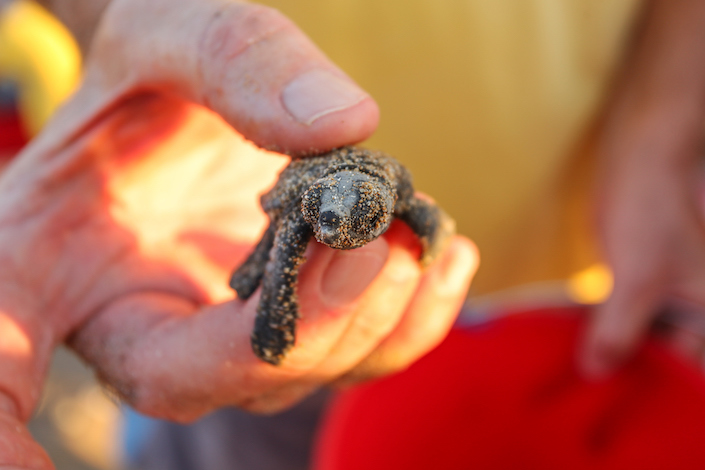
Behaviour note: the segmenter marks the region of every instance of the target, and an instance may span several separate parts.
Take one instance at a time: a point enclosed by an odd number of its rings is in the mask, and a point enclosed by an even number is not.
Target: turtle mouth
[[[336,230],[329,227],[321,227],[317,234],[317,238],[319,242],[323,243],[330,246],[335,245],[340,238],[340,234]]]
[[[318,241],[332,247],[337,244],[341,237],[341,225],[342,217],[335,212],[330,210],[328,211],[322,212],[318,220],[318,229],[316,232],[316,237]]]

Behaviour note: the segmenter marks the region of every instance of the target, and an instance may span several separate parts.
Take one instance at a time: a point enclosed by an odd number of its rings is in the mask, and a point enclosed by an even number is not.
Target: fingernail
[[[381,271],[386,261],[386,256],[377,249],[372,248],[368,246],[349,251],[337,251],[324,272],[321,285],[321,293],[323,302],[330,307],[340,307],[348,305],[359,297]]]
[[[463,247],[464,248],[454,250],[447,254],[444,259],[440,271],[439,281],[436,285],[436,293],[441,296],[453,296],[457,295],[459,291],[465,289],[468,282],[468,278],[471,274],[476,263],[476,256],[470,249]]]
[[[298,76],[286,85],[281,95],[282,103],[289,113],[299,122],[310,125],[318,119],[328,114],[350,108],[369,96],[352,82],[335,75],[328,71],[319,69],[315,69]]]

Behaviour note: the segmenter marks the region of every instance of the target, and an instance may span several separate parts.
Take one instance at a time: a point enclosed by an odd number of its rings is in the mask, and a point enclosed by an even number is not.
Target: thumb
[[[263,147],[293,153],[299,153],[349,144],[364,140],[374,131],[378,121],[378,108],[371,98],[327,58],[292,22],[275,10],[260,5],[229,0],[114,0],[106,11],[89,56],[86,75],[86,85],[124,94],[141,90],[155,90],[172,93],[212,109],[248,139]]]

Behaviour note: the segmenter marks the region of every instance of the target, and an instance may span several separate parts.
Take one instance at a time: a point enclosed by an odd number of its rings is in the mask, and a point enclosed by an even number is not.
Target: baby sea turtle
[[[454,222],[435,204],[414,194],[410,172],[395,159],[383,153],[355,147],[344,147],[319,156],[294,159],[281,173],[275,187],[261,197],[261,205],[271,221],[258,244],[247,260],[233,274],[229,284],[242,300],[249,298],[261,283],[262,291],[251,341],[255,355],[269,363],[277,366],[295,343],[296,320],[299,316],[296,290],[299,270],[305,259],[303,254],[312,236],[325,245],[338,249],[351,249],[363,246],[385,232],[394,217],[403,220],[419,238],[422,249],[420,264],[426,266],[438,255],[454,231]]]

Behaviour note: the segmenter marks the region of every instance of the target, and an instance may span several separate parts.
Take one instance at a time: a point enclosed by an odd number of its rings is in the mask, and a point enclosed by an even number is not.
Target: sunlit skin
[[[41,469],[53,468],[44,453],[30,438],[24,425],[37,403],[51,350],[65,341],[95,369],[103,382],[141,412],[178,421],[190,421],[220,406],[232,405],[263,412],[281,410],[327,382],[350,383],[402,369],[440,342],[456,317],[479,259],[472,243],[458,236],[431,267],[419,268],[417,240],[404,225],[396,224],[381,238],[356,251],[335,250],[311,243],[300,278],[299,293],[302,315],[296,347],[278,368],[255,358],[249,346],[258,294],[244,302],[233,298],[227,284],[230,272],[250,251],[266,222],[256,199],[273,181],[286,159],[257,149],[232,128],[261,145],[297,153],[355,143],[369,136],[377,124],[377,105],[362,92],[348,91],[350,106],[318,114],[312,123],[296,121],[280,99],[285,84],[313,69],[347,80],[294,26],[275,12],[248,4],[188,0],[122,1],[112,4],[92,49],[82,87],[30,146],[0,175],[0,319],[13,327],[4,331],[0,365],[0,465]],[[255,89],[237,80],[246,76],[259,77]],[[288,96],[289,105],[300,98]]]

